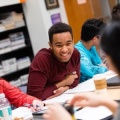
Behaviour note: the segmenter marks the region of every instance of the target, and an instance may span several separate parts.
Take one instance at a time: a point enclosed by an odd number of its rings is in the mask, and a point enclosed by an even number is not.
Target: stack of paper
[[[59,103],[63,103],[67,101],[68,100],[72,99],[75,94],[63,94],[59,96],[51,99],[45,100],[44,103],[46,104]]]
[[[12,111],[12,120],[16,120],[20,119],[27,120],[33,120],[33,116],[32,113],[30,109],[26,107],[20,107]]]
[[[117,75],[114,71],[110,70],[102,74],[105,75],[106,79],[109,79],[115,76],[117,76]]]
[[[75,113],[75,117],[76,119],[87,120],[100,120],[109,116],[113,114],[112,113],[110,110],[103,106],[98,106],[100,107],[88,107],[84,108],[81,110]]]
[[[79,84],[79,85],[72,89],[70,89],[63,93],[66,94],[71,93],[75,93],[86,92],[95,91],[95,87],[94,83],[92,79],[91,79],[87,81]]]

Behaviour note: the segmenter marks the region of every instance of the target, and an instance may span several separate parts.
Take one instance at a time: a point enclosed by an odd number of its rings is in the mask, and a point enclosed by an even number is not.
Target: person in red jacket
[[[32,105],[31,108],[33,111],[36,110],[40,109],[44,106],[43,105],[42,101],[41,101],[38,99],[32,96],[28,95],[24,93],[18,88],[14,86],[13,86],[4,80],[5,79],[0,78],[0,93],[4,93],[6,98],[9,100],[10,104],[16,106],[14,107],[18,107],[28,105]]]

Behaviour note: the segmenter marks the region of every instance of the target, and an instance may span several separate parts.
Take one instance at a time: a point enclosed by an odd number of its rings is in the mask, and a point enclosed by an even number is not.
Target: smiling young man
[[[44,48],[39,51],[34,58],[30,67],[28,83],[28,88],[27,90],[28,94],[32,95],[38,98],[43,100],[57,96],[61,94],[65,91],[78,85],[80,77],[80,54],[74,47],[74,43],[72,30],[70,26],[64,23],[57,23],[50,28],[48,32],[49,36],[49,44],[50,48],[48,49]]]

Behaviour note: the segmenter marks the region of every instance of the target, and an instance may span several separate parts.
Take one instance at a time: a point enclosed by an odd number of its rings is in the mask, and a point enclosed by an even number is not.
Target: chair
[[[27,86],[21,86],[19,87],[22,92],[27,93]]]

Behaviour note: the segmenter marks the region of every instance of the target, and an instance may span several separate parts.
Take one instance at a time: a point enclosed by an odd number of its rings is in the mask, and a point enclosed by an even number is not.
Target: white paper
[[[70,89],[65,92],[64,93],[64,94],[68,94],[71,93],[69,94],[74,93],[87,92],[95,91],[95,87],[93,79],[90,79],[84,82],[79,84],[79,85],[72,89]],[[115,76],[116,76],[118,75],[114,72],[110,70],[104,73],[101,73],[107,78],[105,79],[109,79]]]
[[[75,117],[76,119],[89,120],[99,120],[109,116],[112,115],[112,112],[107,108],[103,106],[98,106],[100,107],[88,107],[84,108],[81,110],[77,112],[75,112]]]
[[[63,94],[59,96],[48,100],[42,101],[46,104],[59,103],[63,103],[67,101],[68,100],[72,99],[75,94]]]
[[[79,84],[79,85],[72,89],[70,89],[63,93],[66,94],[71,93],[75,93],[86,92],[95,91],[95,87],[94,83],[92,79],[91,79],[89,80],[88,80],[85,82]]]
[[[106,79],[109,79],[115,76],[117,76],[117,74],[111,70],[108,71],[102,74],[105,75]]]
[[[12,120],[14,120],[16,118],[21,119],[19,118],[23,118],[25,120],[32,120],[33,118],[32,112],[31,109],[30,109],[26,107],[20,107],[14,110],[12,110]]]

